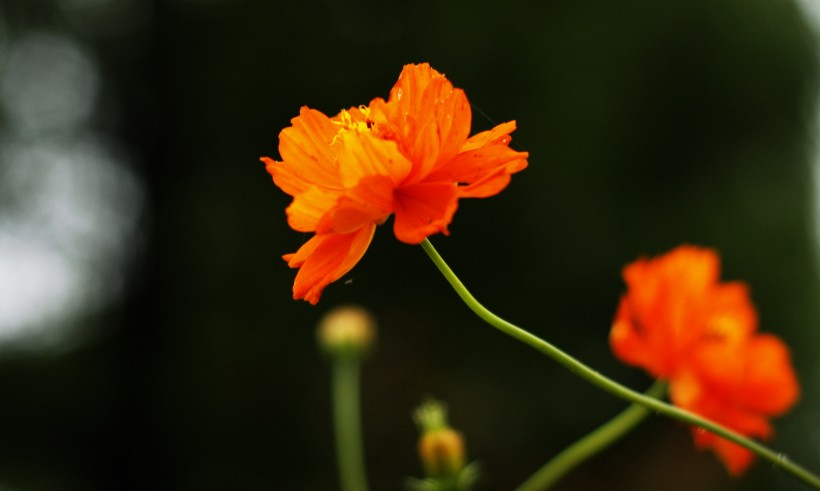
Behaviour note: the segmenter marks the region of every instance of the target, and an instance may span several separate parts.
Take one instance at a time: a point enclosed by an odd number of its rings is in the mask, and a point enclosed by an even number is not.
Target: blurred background
[[[482,490],[511,490],[557,452],[625,407],[530,349],[486,327],[464,307],[419,248],[399,243],[384,226],[363,261],[342,281],[328,287],[318,307],[291,300],[293,273],[279,257],[298,248],[307,238],[287,228],[284,212],[290,198],[274,187],[258,158],[277,157],[278,134],[305,104],[329,114],[388,94],[404,63],[428,61],[466,92],[474,107],[474,132],[515,118],[514,148],[531,152],[530,164],[499,197],[462,202],[448,236],[432,241],[478,298],[500,315],[524,326],[627,385],[640,389],[651,383],[641,371],[621,365],[608,350],[607,335],[622,287],[620,268],[641,255],[657,255],[685,242],[715,247],[723,254],[723,278],[749,282],[763,328],[787,340],[803,386],[802,401],[776,424],[774,447],[815,471],[820,470],[820,326],[817,168],[818,4],[813,0],[525,1],[285,2],[250,0],[0,0],[0,489],[4,491],[97,490],[337,490],[330,412],[328,365],[316,351],[314,326],[323,313],[340,304],[355,303],[372,310],[380,325],[378,348],[365,367],[363,385],[364,430],[372,490],[400,489],[405,476],[420,476],[411,411],[428,394],[449,402],[451,423],[465,433],[470,457],[481,461],[485,474]],[[561,482],[557,490],[799,490],[798,482],[761,462],[740,480],[731,480],[713,455],[695,450],[685,426],[656,417]]]

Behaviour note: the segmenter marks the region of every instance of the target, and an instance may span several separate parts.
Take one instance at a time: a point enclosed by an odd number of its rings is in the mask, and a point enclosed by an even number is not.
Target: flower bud
[[[363,308],[356,306],[342,306],[334,309],[327,313],[319,322],[317,334],[319,344],[323,351],[334,357],[340,356],[358,358],[371,349],[375,339],[375,321],[371,314]]]
[[[465,445],[461,433],[448,426],[446,406],[438,401],[428,401],[421,405],[415,413],[415,419],[420,428],[422,433],[418,443],[418,451],[427,476],[433,478],[455,477],[461,472],[465,465]]]
[[[456,475],[464,466],[465,462],[463,438],[460,433],[450,428],[444,428],[423,434],[419,441],[419,453],[426,472],[429,477],[443,477]]]

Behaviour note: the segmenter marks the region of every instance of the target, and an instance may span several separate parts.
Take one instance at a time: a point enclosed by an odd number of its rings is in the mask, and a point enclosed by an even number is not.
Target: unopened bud
[[[372,348],[375,338],[375,321],[369,312],[359,306],[345,306],[335,308],[329,312],[320,320],[317,333],[319,344],[322,349],[332,356],[347,356],[358,357]]]
[[[438,401],[428,401],[418,408],[415,414],[415,419],[422,433],[418,444],[419,455],[428,477],[437,478],[452,477],[458,475],[465,466],[465,449],[464,440],[461,433],[448,426],[446,406]]]
[[[464,442],[460,433],[450,428],[443,428],[423,434],[419,442],[419,453],[426,472],[429,477],[444,477],[457,475],[460,470],[465,466],[465,459]]]

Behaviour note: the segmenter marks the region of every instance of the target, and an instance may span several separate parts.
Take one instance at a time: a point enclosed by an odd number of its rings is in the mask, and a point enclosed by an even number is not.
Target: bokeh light
[[[94,122],[101,83],[96,64],[87,51],[69,38],[53,33],[29,32],[11,45],[0,83],[0,107],[8,123],[0,133],[0,269],[0,343],[46,341],[51,345],[70,339],[58,331],[71,325],[71,320],[87,316],[118,298],[125,280],[128,262],[138,249],[137,229],[144,202],[141,184],[128,169],[128,156],[112,137],[95,129]]]

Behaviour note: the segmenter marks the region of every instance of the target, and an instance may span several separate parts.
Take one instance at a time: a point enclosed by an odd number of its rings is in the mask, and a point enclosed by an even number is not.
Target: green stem
[[[475,299],[426,238],[421,244],[425,251],[456,292],[469,308],[484,321],[504,333],[524,343],[546,355],[588,382],[620,398],[677,420],[700,427],[748,449],[813,488],[820,490],[820,478],[801,466],[788,459],[785,455],[775,452],[763,445],[702,417],[695,414],[639,393],[608,378],[582,363],[546,341],[499,317],[487,309]]]
[[[361,431],[359,401],[359,361],[350,357],[336,356],[332,364],[332,383],[334,423],[336,440],[338,467],[342,491],[368,491],[364,461]]]
[[[569,472],[616,441],[640,423],[652,412],[640,405],[632,404],[612,419],[562,451],[543,466],[525,482],[516,489],[516,491],[542,491],[548,489]],[[657,382],[645,392],[646,397],[659,398],[665,393],[666,385],[661,382]]]

